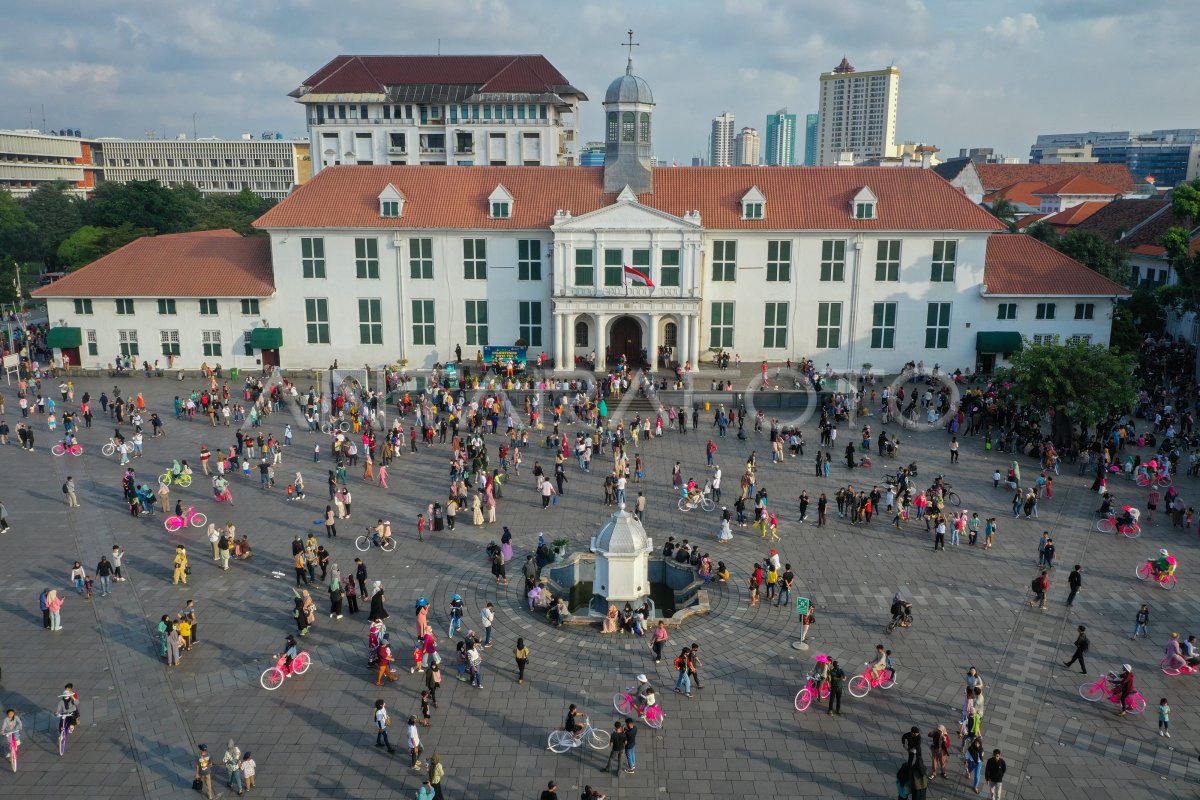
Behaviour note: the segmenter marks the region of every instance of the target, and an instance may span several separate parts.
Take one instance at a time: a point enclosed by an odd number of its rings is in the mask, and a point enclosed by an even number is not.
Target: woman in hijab
[[[615,604],[610,604],[608,611],[602,623],[602,634],[609,634],[617,632],[618,610]]]
[[[512,560],[513,556],[512,539],[512,535],[508,527],[504,525],[501,540],[501,551],[504,557],[504,561],[508,562]]]
[[[390,616],[383,605],[385,600],[382,583],[379,581],[375,581],[370,602],[369,618],[373,620],[386,620]]]
[[[482,512],[482,502],[479,494],[475,494],[472,498],[473,525],[478,526],[483,526],[484,522],[484,516]]]
[[[620,626],[623,633],[633,633],[634,616],[631,604],[627,602],[621,613],[620,620]]]
[[[328,588],[330,603],[330,617],[340,619],[343,617],[342,610],[343,596],[342,579],[339,568],[337,564],[333,564],[329,578]]]
[[[159,636],[160,650],[160,657],[166,658],[168,654],[168,642],[167,637],[172,627],[170,620],[170,616],[163,614],[157,627],[157,632]]]
[[[183,640],[179,632],[178,628],[168,622],[170,626],[166,639],[168,650],[167,658],[169,666],[178,667],[180,662]]]

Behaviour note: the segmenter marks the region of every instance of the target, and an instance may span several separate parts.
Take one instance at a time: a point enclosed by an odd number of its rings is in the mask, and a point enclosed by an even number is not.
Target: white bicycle
[[[608,731],[594,728],[586,717],[584,723],[584,729],[577,736],[566,730],[557,729],[550,732],[548,740],[548,749],[557,754],[562,754],[585,743],[594,750],[603,750],[609,745],[611,736]]]

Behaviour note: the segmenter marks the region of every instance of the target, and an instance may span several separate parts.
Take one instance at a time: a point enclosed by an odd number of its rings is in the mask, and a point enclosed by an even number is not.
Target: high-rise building
[[[340,55],[305,80],[290,96],[305,105],[315,174],[325,167],[340,164],[501,165],[572,165],[577,163],[579,103],[588,99],[542,55],[415,56],[366,56]]]
[[[759,133],[756,129],[744,126],[735,138],[733,166],[757,166],[760,160],[761,152],[761,142]]]
[[[795,164],[795,147],[796,125],[797,119],[795,114],[788,114],[786,108],[782,108],[774,114],[767,116],[766,129],[766,164],[772,166],[791,166]]]
[[[1078,161],[1085,160],[1074,156],[1074,149],[1090,144],[1090,155],[1100,163],[1124,163],[1137,178],[1151,177],[1158,186],[1169,187],[1200,177],[1200,129],[1162,129],[1149,132],[1125,131],[1097,132],[1039,135],[1030,150],[1030,163],[1044,163]]]
[[[584,144],[580,151],[579,162],[581,166],[603,166],[605,157],[606,147],[605,143],[601,141],[592,141]]]
[[[828,166],[849,161],[856,163],[892,155],[895,140],[900,72],[894,65],[880,70],[858,72],[844,56],[841,63],[830,72],[820,74],[818,165]]]
[[[809,166],[816,166],[818,158],[819,130],[819,114],[811,113],[806,115],[805,144],[804,165]]]
[[[710,152],[710,166],[729,166],[733,163],[735,127],[735,120],[733,112],[725,112],[713,119],[711,127]]]
[[[97,181],[97,170],[93,144],[80,138],[78,131],[63,131],[59,134],[46,134],[36,130],[0,130],[0,188],[18,197],[26,196],[43,184],[66,182],[68,193],[78,197],[88,197],[94,189]]]

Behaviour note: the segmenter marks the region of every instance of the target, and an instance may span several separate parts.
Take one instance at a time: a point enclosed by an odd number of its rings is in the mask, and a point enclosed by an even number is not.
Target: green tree
[[[1017,224],[1017,208],[1014,202],[1006,197],[1001,196],[994,200],[988,209],[992,215],[1007,226],[1010,232],[1015,232]]]
[[[1167,297],[1178,310],[1200,311],[1200,250],[1192,252],[1193,231],[1200,222],[1200,178],[1188,184],[1180,184],[1172,191],[1172,209],[1177,220],[1185,225],[1170,227],[1159,241],[1166,251],[1167,260],[1175,272],[1178,282],[1177,286],[1171,287]]]
[[[83,221],[89,225],[105,228],[117,228],[128,222],[137,228],[151,229],[157,233],[170,233],[188,230],[190,226],[187,210],[177,193],[154,180],[123,183],[100,183],[92,198],[85,203]]]
[[[192,221],[196,230],[206,230],[230,228],[244,235],[258,233],[252,226],[253,221],[275,205],[275,201],[267,200],[244,188],[237,194],[212,194],[204,197],[199,210],[199,216]]]
[[[33,225],[28,220],[22,207],[10,193],[0,190],[0,258],[7,257],[19,260],[26,260],[32,257],[35,232]]]
[[[143,236],[154,235],[154,230],[146,228],[136,228],[130,223],[126,223],[116,228],[108,228],[86,225],[76,231],[61,244],[57,252],[59,262],[64,268],[73,270],[90,263]]]
[[[1040,241],[1053,247],[1059,238],[1059,234],[1050,226],[1042,221],[1038,221],[1024,228],[1023,232],[1028,235]]]
[[[1039,345],[1027,343],[1021,351],[1012,355],[1011,366],[1002,377],[1011,383],[1014,395],[1023,406],[1057,412],[1093,427],[1127,411],[1136,399],[1136,392],[1131,377],[1137,352],[1122,353],[1101,345],[1089,345],[1081,342],[1062,345]]]
[[[68,186],[64,181],[41,185],[19,202],[33,230],[32,240],[29,255],[49,268],[58,267],[57,254],[58,246],[82,225],[80,202],[67,193]]]
[[[1099,234],[1089,231],[1072,229],[1048,244],[1056,249],[1104,276],[1126,287],[1131,279],[1127,251],[1109,241]]]

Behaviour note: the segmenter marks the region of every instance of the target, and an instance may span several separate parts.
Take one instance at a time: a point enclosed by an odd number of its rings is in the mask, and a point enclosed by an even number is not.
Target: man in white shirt
[[[493,602],[488,602],[485,607],[481,612],[481,620],[484,632],[483,647],[489,648],[493,645],[490,642],[495,615]]]
[[[623,506],[626,501],[626,492],[627,478],[623,473],[618,476],[616,483],[616,501],[619,506]]]

